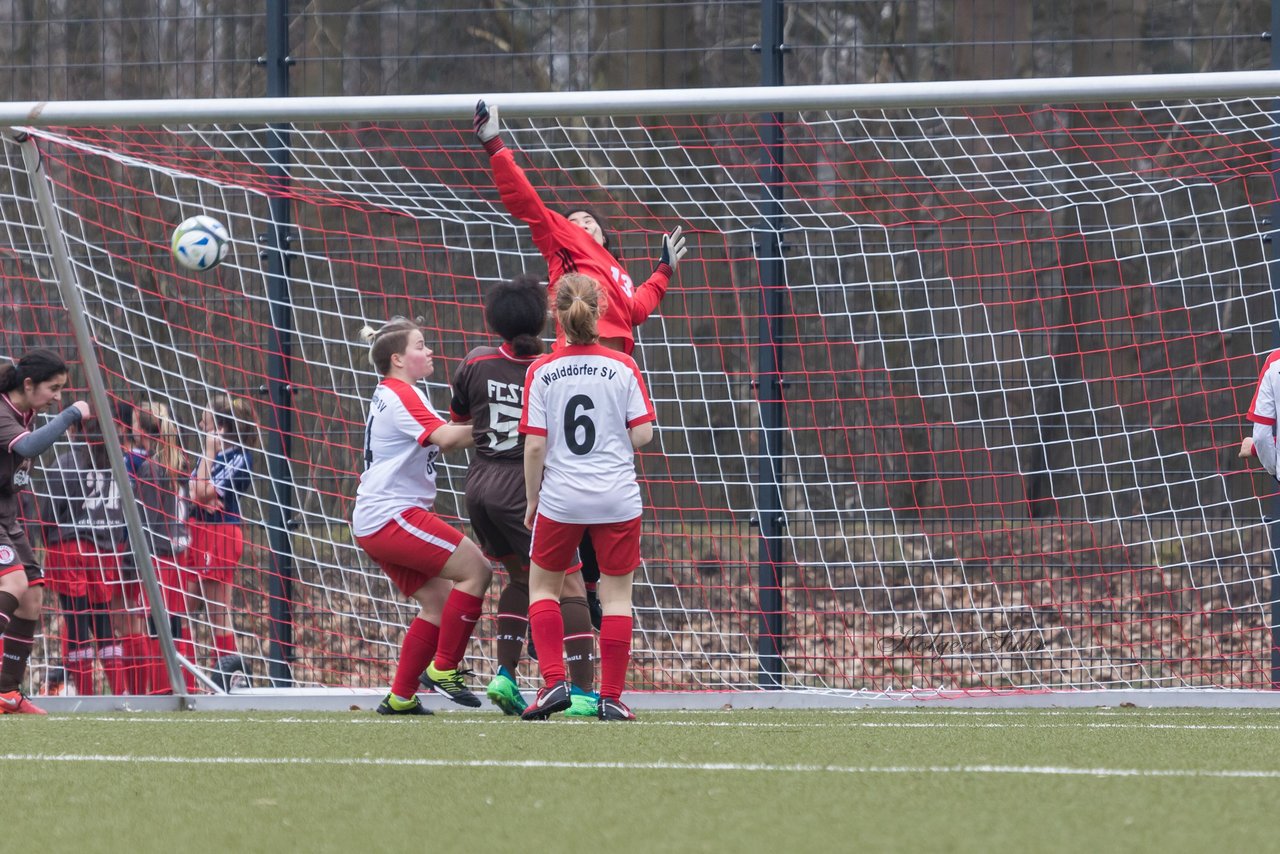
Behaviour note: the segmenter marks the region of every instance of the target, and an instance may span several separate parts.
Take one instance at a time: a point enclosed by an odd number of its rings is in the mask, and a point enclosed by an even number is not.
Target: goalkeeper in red
[[[482,99],[477,105],[474,117],[474,132],[489,154],[494,177],[503,204],[512,215],[529,225],[534,243],[547,262],[549,286],[553,292],[560,278],[568,273],[581,273],[594,279],[603,289],[599,327],[600,345],[631,355],[635,344],[634,328],[650,316],[662,299],[677,266],[686,253],[686,241],[679,226],[663,237],[659,260],[651,275],[637,287],[611,249],[609,237],[595,213],[585,207],[569,208],[562,214],[547,207],[501,138],[497,106],[488,106]],[[600,571],[589,535],[581,542],[582,573],[594,624],[599,628],[599,607],[596,589]],[[564,345],[564,334],[557,319],[556,349]]]
[[[481,100],[477,105],[474,122],[475,133],[489,154],[494,177],[502,202],[511,214],[529,225],[534,242],[546,261],[551,290],[565,273],[581,273],[602,284],[604,303],[599,321],[600,344],[630,355],[634,348],[634,328],[650,316],[663,297],[680,259],[686,254],[686,241],[679,226],[663,237],[660,260],[649,278],[637,287],[610,249],[610,241],[597,218],[588,208],[573,208],[562,214],[550,209],[545,205],[501,138],[497,106],[489,107]],[[564,344],[563,330],[557,328],[557,348]]]
[[[566,571],[574,565],[576,550],[585,532],[591,535],[601,571],[599,590],[603,613],[600,635],[600,697],[597,714],[601,720],[635,720],[621,698],[629,661],[633,625],[631,602],[633,572],[639,566],[642,502],[635,469],[635,451],[653,438],[655,413],[638,368],[631,357],[600,345],[599,321],[605,307],[599,284],[587,276],[572,274],[562,278],[555,291],[555,311],[567,344],[532,364],[527,375],[520,432],[525,434],[524,468],[527,503],[526,524],[533,532],[529,585],[529,625],[539,652],[539,664],[544,686],[521,716],[526,720],[541,720],[572,705],[571,686],[566,677],[563,653],[565,629],[560,606]]]

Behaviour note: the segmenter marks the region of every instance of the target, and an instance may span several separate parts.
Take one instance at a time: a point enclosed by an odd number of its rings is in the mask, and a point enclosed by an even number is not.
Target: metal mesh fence
[[[288,4],[294,93],[302,95],[384,95],[482,91],[549,91],[754,85],[759,82],[760,0],[504,2],[493,0],[444,0],[438,3],[313,0]],[[804,84],[1242,70],[1267,67],[1270,47],[1259,37],[1268,26],[1270,2],[1106,0],[1064,3],[1041,0],[852,0],[804,0],[784,3],[787,83]],[[265,94],[265,74],[255,61],[265,50],[267,11],[262,0],[6,0],[0,4],[0,83],[14,100],[248,96]]]

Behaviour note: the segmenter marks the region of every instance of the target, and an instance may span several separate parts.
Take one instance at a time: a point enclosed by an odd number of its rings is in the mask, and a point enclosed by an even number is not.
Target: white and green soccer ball
[[[186,219],[175,228],[171,241],[171,251],[175,260],[180,266],[193,271],[204,271],[215,267],[227,257],[230,247],[230,235],[226,228],[218,221],[207,215],[198,215]]]

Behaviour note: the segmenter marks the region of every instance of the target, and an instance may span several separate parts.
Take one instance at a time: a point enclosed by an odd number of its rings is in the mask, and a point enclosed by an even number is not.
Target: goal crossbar
[[[34,127],[89,126],[116,123],[150,126],[172,123],[265,123],[391,120],[469,119],[479,96],[500,104],[504,115],[514,118],[668,114],[703,115],[719,112],[758,112],[836,109],[842,110],[1101,102],[1191,98],[1272,97],[1280,94],[1280,70],[1230,72],[898,83],[651,90],[630,90],[449,95],[134,100],[107,101],[37,101],[0,103],[0,125]]]

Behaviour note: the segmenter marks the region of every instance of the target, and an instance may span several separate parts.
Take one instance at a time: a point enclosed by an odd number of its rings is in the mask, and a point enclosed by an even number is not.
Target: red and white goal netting
[[[781,196],[786,283],[778,350],[783,378],[782,502],[783,686],[871,693],[1271,685],[1272,560],[1261,500],[1275,484],[1236,454],[1260,364],[1274,342],[1276,311],[1267,265],[1275,123],[1264,98],[1161,99],[1021,106],[792,109],[780,89],[785,165]],[[235,124],[31,128],[85,304],[108,386],[119,399],[168,401],[193,454],[200,412],[215,391],[252,399],[262,428],[234,606],[237,641],[259,686],[269,674],[269,555],[268,358],[273,332],[262,235],[271,231],[269,198],[287,194],[295,222],[288,292],[294,327],[289,368],[294,426],[288,463],[297,505],[285,510],[294,569],[292,674],[298,685],[385,686],[412,610],[352,543],[348,526],[366,401],[376,381],[355,331],[394,315],[422,316],[439,364],[428,393],[445,412],[451,375],[468,349],[491,341],[480,309],[486,286],[521,272],[546,273],[526,229],[503,210],[468,121],[457,119],[292,122],[288,188],[272,179],[264,126]],[[762,294],[755,246],[765,222],[760,117],[745,113],[524,117],[517,103],[503,104],[507,140],[550,206],[590,205],[606,217],[633,278],[652,268],[661,233],[683,223],[691,249],[657,315],[639,328],[637,354],[658,410],[661,438],[640,455],[646,510],[632,685],[635,689],[736,690],[758,685],[760,417],[756,388]],[[47,344],[74,355],[19,145],[5,144],[0,302],[4,354]],[[198,212],[220,219],[233,235],[232,257],[205,275],[178,270],[167,252],[172,225]],[[438,509],[459,524],[467,455],[445,456]],[[467,659],[483,675],[494,667],[490,608]],[[35,688],[58,657],[59,618],[51,606]],[[200,601],[188,613],[201,666],[215,655]]]

